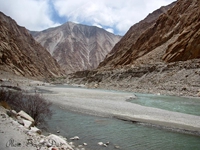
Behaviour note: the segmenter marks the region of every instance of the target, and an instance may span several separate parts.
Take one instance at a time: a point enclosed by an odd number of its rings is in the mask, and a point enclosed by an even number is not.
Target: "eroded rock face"
[[[160,9],[156,10],[150,14],[143,20],[138,23],[137,23],[130,28],[129,30],[122,38],[114,47],[110,53],[106,56],[105,60],[101,63],[100,63],[99,67],[108,66],[114,66],[121,61],[124,62],[128,56],[131,51],[131,47],[136,43],[138,38],[148,29],[152,27],[154,25],[161,14],[165,13],[171,8],[175,5],[175,2],[171,4],[170,5],[161,7]],[[124,58],[122,61],[121,58]]]
[[[179,28],[179,32],[178,33],[179,35],[176,41],[169,45],[165,55],[163,56],[163,60],[168,61],[166,62],[179,61],[184,61],[189,59],[200,58],[200,1],[196,0],[190,1],[186,1],[182,0],[177,3],[177,7],[171,10],[171,14],[175,13],[180,14],[182,14],[178,16],[174,16],[174,18],[177,22],[177,28]],[[179,6],[181,8],[177,9],[175,9]]]
[[[130,65],[137,66],[143,64],[153,64],[164,61],[166,62],[183,61],[191,59],[200,58],[200,47],[199,43],[200,35],[199,37],[200,29],[200,1],[196,0],[178,0],[174,6],[170,9],[164,13],[157,19],[155,23],[138,36],[136,40],[137,41],[133,40],[133,44],[121,55],[117,55],[109,57],[100,65],[101,68],[106,67],[111,68],[121,66]],[[128,39],[127,42],[123,45],[129,45]]]
[[[0,12],[0,46],[0,68],[3,70],[8,71],[14,73],[18,75],[21,75],[29,77],[37,77],[37,78],[61,76],[63,74],[60,68],[55,59],[53,59],[46,49],[41,46],[38,42],[36,42],[26,29],[23,27],[18,26],[16,22],[14,20]]]
[[[80,72],[77,72],[69,76],[69,83],[83,84],[89,87],[98,88],[104,88],[122,90],[146,93],[156,93],[178,95],[197,96],[199,95],[200,77],[200,52],[199,42],[200,18],[200,1],[196,0],[178,0],[173,7],[164,13],[149,27],[140,34],[138,34],[136,39],[131,38],[131,35],[135,35],[130,30],[115,47],[118,45],[118,50],[113,50],[99,66],[96,70]],[[128,48],[126,50],[122,47]]]
[[[70,22],[68,22],[58,27],[49,29],[39,32],[31,32],[35,39],[45,47],[58,62],[63,69],[64,69],[66,73],[71,73],[77,71],[96,68],[99,64],[111,50],[113,47],[121,38],[120,36],[117,36],[97,27],[77,24]]]

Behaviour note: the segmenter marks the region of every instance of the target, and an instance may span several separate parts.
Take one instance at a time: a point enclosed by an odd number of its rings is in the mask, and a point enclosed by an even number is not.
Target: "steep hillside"
[[[100,65],[96,70],[77,72],[68,76],[67,82],[70,83],[82,84],[88,87],[114,89],[136,92],[170,94],[171,95],[200,96],[200,21],[200,0],[178,0],[175,5],[163,14],[159,16],[157,20],[140,34],[133,30],[134,25],[129,31],[115,47],[112,51]],[[138,33],[133,39],[134,33]],[[122,47],[128,48],[126,50]]]
[[[92,69],[96,68],[99,64],[105,57],[110,51],[113,47],[121,38],[120,36],[117,36],[97,27],[77,24],[70,22],[68,22],[58,27],[49,29],[39,32],[31,32],[35,39],[45,47],[58,62],[63,69],[64,69],[66,73],[71,73],[77,71],[83,70]]]
[[[157,19],[158,19],[161,14],[165,13],[171,8],[175,5],[175,2],[167,6],[163,6],[159,9],[156,10],[148,15],[146,18],[139,22],[133,25],[128,31],[122,38],[113,48],[111,52],[107,55],[104,61],[100,66],[102,66],[106,63],[111,63],[113,62],[108,60],[113,59],[117,59],[115,58],[120,57],[126,53],[132,46],[137,40],[142,33],[155,24]]]
[[[184,61],[189,59],[200,58],[199,36],[200,30],[200,1],[196,0],[178,0],[174,7],[173,7],[168,11],[160,16],[157,20],[155,24],[150,27],[137,38],[136,42],[133,41],[133,43],[129,49],[122,55],[116,55],[113,57],[107,57],[104,62],[99,67],[114,67],[128,65],[138,66],[138,65],[151,63],[152,64],[159,62],[165,62]]]
[[[2,70],[11,72],[15,74],[24,76],[29,77],[34,77],[39,78],[50,77],[61,76],[62,72],[60,68],[55,59],[52,58],[45,48],[44,48],[37,42],[34,39],[24,27],[22,27],[18,26],[16,22],[14,20],[0,12],[0,65],[0,69]]]

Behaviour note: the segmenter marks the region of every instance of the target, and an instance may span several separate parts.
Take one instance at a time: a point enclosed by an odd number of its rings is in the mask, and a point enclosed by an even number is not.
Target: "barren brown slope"
[[[53,59],[46,49],[41,46],[38,42],[36,42],[26,29],[23,27],[18,26],[16,22],[14,20],[0,12],[0,66],[1,70],[3,70],[11,72],[18,75],[22,75],[28,77],[34,77],[39,78],[60,76],[63,74],[60,68],[55,59]]]
[[[159,17],[155,24],[141,34],[131,47],[122,56],[117,54],[114,58],[109,57],[103,62],[97,70],[80,72],[77,72],[68,77],[68,83],[84,84],[89,87],[104,88],[146,93],[158,93],[170,95],[200,96],[200,55],[199,53],[200,49],[199,44],[200,38],[199,34],[200,26],[199,27],[200,21],[200,1],[194,0],[179,0],[169,11]]]
[[[103,29],[93,26],[89,26],[68,22],[58,27],[49,29],[39,32],[31,32],[35,39],[39,42],[45,47],[46,47],[53,57],[57,60],[60,65],[65,71],[66,73],[70,73],[82,70],[95,69],[99,64],[111,50],[116,43],[121,39],[121,37],[108,32]]]
[[[101,66],[107,65],[108,66],[114,64],[115,60],[116,60],[122,56],[128,51],[141,35],[144,32],[156,23],[157,20],[161,14],[165,13],[171,8],[175,5],[175,2],[174,2],[167,6],[163,6],[160,8],[149,14],[146,18],[139,22],[133,25],[128,31],[122,38],[113,48],[111,52],[107,55],[105,59],[100,65]]]
[[[114,67],[118,66],[131,65],[137,65],[153,63],[166,61],[167,62],[178,61],[192,59],[196,58],[200,58],[199,36],[200,28],[200,1],[196,0],[178,0],[174,7],[173,7],[167,12],[161,15],[154,25],[141,34],[135,43],[122,55],[116,57],[112,59],[108,59],[108,62],[103,62],[104,66],[109,66],[113,65]]]

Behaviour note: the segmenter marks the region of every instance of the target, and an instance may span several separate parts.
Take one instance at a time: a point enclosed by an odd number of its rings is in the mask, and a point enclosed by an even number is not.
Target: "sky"
[[[96,26],[104,29],[112,33],[120,35],[124,35],[128,30],[131,26],[143,19],[150,13],[162,6],[166,6],[176,0],[0,0],[0,11],[14,19],[20,26],[23,26],[32,31],[41,31],[51,27],[55,27],[60,25],[68,21],[92,26]]]

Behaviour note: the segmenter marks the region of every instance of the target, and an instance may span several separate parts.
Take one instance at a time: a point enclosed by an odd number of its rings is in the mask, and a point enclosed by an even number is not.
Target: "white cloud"
[[[125,0],[127,1],[121,0],[103,0],[99,1],[89,0],[56,0],[55,3],[55,7],[58,12],[60,16],[66,17],[68,19],[72,21],[87,22],[85,23],[97,24],[102,26],[106,26],[111,28],[115,28],[118,32],[119,34],[123,34],[135,23],[139,21],[153,11],[164,5],[166,5],[172,2],[174,0],[158,0],[160,1],[154,0]]]
[[[59,25],[55,20],[51,16],[53,12],[50,6],[50,2],[53,4],[55,9],[58,13],[56,16],[64,17],[66,20],[64,21],[80,22],[79,23],[90,25],[94,25],[99,27],[103,27],[110,32],[118,32],[115,34],[119,34],[123,35],[132,25],[141,20],[153,11],[164,5],[171,3],[174,0],[124,0],[80,0],[0,0],[0,11],[4,12],[6,15],[10,15],[12,18],[16,20],[18,24],[26,27],[31,30],[40,30]]]
[[[59,25],[59,24],[53,22],[50,18],[50,11],[48,3],[48,1],[44,0],[4,0],[0,0],[0,11],[4,12],[7,15],[11,16],[19,25],[24,26],[30,30],[42,30],[51,27]]]

